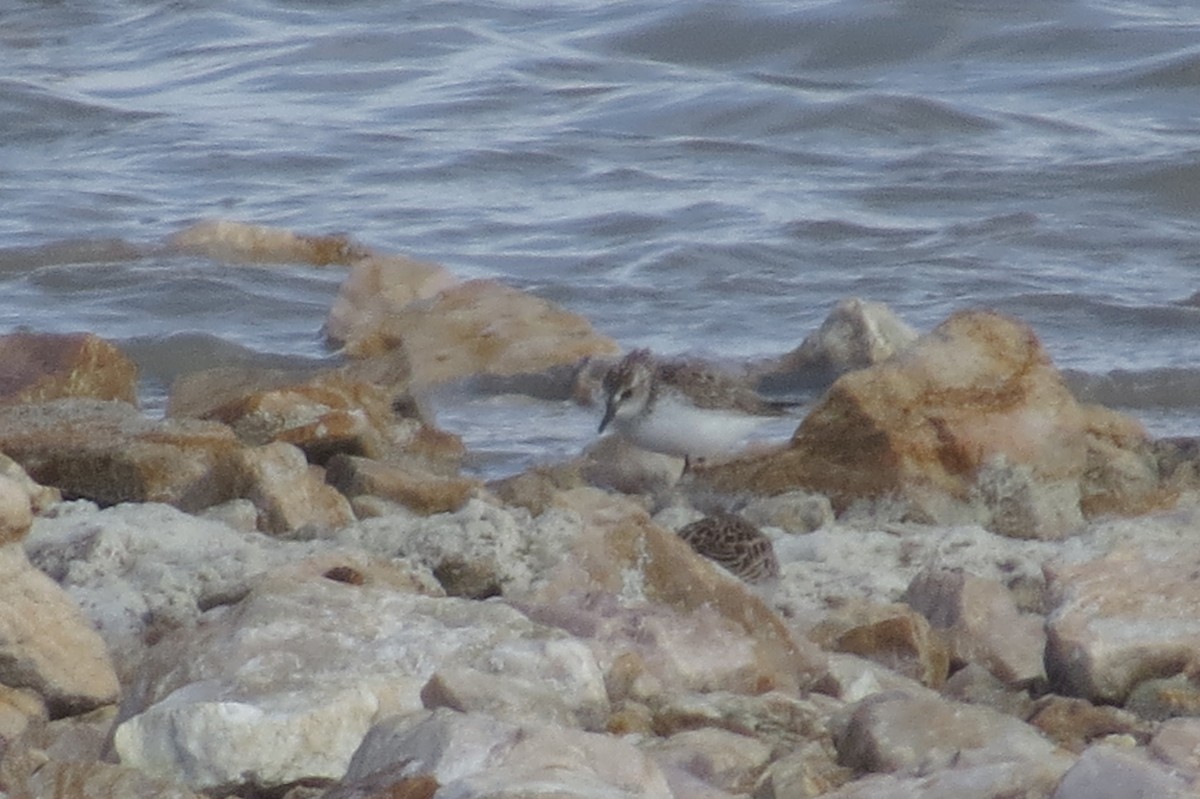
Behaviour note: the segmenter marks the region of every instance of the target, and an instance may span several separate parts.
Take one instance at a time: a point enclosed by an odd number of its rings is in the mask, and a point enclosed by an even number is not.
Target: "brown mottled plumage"
[[[685,526],[678,531],[678,535],[697,553],[716,562],[746,582],[761,582],[779,576],[779,565],[770,539],[752,524],[739,516],[723,512],[711,515]]]

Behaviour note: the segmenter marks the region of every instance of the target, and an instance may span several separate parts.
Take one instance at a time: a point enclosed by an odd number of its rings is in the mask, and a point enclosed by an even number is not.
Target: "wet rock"
[[[395,255],[389,256],[377,255],[360,260],[352,266],[350,273],[340,287],[325,324],[325,331],[330,340],[355,358],[377,355],[395,348],[399,342],[388,331],[388,318],[416,301],[428,299],[456,284],[457,279],[442,266]]]
[[[904,596],[904,601],[923,616],[939,631],[950,648],[952,664],[960,668],[967,663],[978,663],[1008,685],[1025,685],[1045,678],[1043,659],[1046,638],[1041,617],[1020,613],[1010,591],[998,582],[973,575],[958,569],[931,566],[922,571],[910,584]]]
[[[571,707],[577,718],[602,724],[608,713],[602,675],[586,646],[501,604],[422,596],[378,583],[304,576],[292,570],[259,579],[253,592],[234,607],[210,612],[202,625],[170,635],[152,649],[127,700],[113,739],[121,761],[155,775],[177,779],[196,789],[270,788],[309,778],[340,778],[367,731],[381,717],[416,713],[423,707],[422,690],[439,671],[466,669],[496,678],[518,704],[493,703],[488,709],[521,717]],[[529,689],[518,696],[510,692],[522,684]],[[555,689],[552,701],[545,698],[551,685]]]
[[[60,488],[67,496],[88,498],[106,506],[126,502],[165,502],[187,510],[197,510],[235,497],[227,462],[240,446],[232,432],[224,425],[186,420],[159,422],[146,419],[127,403],[69,399],[0,409],[0,450],[16,460],[36,482]]]
[[[885,361],[917,340],[918,334],[884,304],[855,298],[848,298],[839,302],[816,331],[810,334],[797,349],[782,357],[771,373],[797,373],[811,375],[809,382],[830,382],[839,375]]]
[[[389,771],[409,775],[425,775],[437,781],[447,796],[482,797],[556,796],[565,799],[602,799],[618,796],[634,799],[671,799],[672,793],[660,769],[634,746],[618,738],[549,725],[519,725],[476,714],[462,714],[442,709],[423,717],[387,719],[373,727],[356,753],[346,773],[346,781],[360,780],[374,773]]]
[[[1051,540],[1073,533],[1081,524],[1081,482],[1088,467],[1088,417],[1071,395],[1032,331],[1025,325],[990,311],[959,312],[900,354],[877,365],[842,376],[799,426],[789,446],[780,452],[699,470],[696,476],[719,490],[772,495],[800,488],[828,495],[839,513],[861,500],[900,499],[911,520],[940,523],[982,521],[1007,535]],[[1144,495],[1112,495],[1111,507],[1145,509]],[[1108,481],[1114,491],[1121,481]]]
[[[353,456],[339,455],[328,461],[326,479],[343,494],[351,498],[363,495],[372,495],[395,501],[420,514],[452,513],[462,508],[470,498],[482,489],[482,482],[468,478],[436,475],[412,466],[388,463]]]
[[[415,419],[396,414],[397,397],[405,397],[404,388],[395,384],[395,369],[381,363],[374,368],[346,368],[309,375],[288,372],[266,373],[256,370],[222,368],[191,374],[179,379],[173,387],[170,410],[172,416],[205,419],[228,424],[243,443],[253,446],[274,442],[291,443],[301,448],[311,462],[323,464],[337,454],[384,459],[408,459],[435,471],[456,471],[465,451],[461,439],[424,423],[418,406]]]
[[[285,229],[249,224],[231,220],[210,219],[198,222],[171,236],[167,245],[181,251],[236,263],[305,263],[317,266],[348,265],[367,257],[370,251],[342,235],[302,235]]]
[[[754,738],[718,728],[706,727],[677,733],[663,740],[649,743],[644,749],[664,771],[678,771],[685,772],[708,785],[733,794],[746,794],[752,790],[771,759],[771,749]]]
[[[61,398],[76,397],[136,403],[137,371],[136,365],[114,345],[92,334],[44,334],[23,332],[0,336],[0,404],[38,403]]]
[[[119,694],[118,681],[103,640],[91,627],[77,606],[59,586],[31,565],[19,543],[10,543],[0,547],[0,684],[16,688],[30,688],[43,698],[52,716],[72,715],[115,702]]]
[[[1095,702],[1123,703],[1134,686],[1148,679],[1177,675],[1200,662],[1200,583],[1194,578],[1200,567],[1200,557],[1192,546],[1182,543],[1160,550],[1137,547],[1121,547],[1100,558],[1074,564],[1051,564],[1046,567],[1050,605],[1046,666],[1052,682],[1062,693],[1083,697]]]
[[[868,603],[854,603],[837,611],[809,632],[809,637],[826,649],[858,655],[874,661],[902,675],[916,680],[926,686],[936,688],[944,683],[949,671],[949,651],[944,640],[931,627],[925,618],[908,606],[900,604],[880,605]]]
[[[1030,771],[1060,775],[1072,761],[1054,745],[1026,723],[987,708],[926,697],[911,697],[901,694],[881,694],[862,701],[851,712],[844,727],[835,734],[840,763],[860,771],[923,774],[949,768],[1021,761]]]
[[[250,500],[259,509],[259,529],[272,534],[294,534],[301,531],[323,531],[339,529],[356,520],[348,500],[332,486],[326,483],[324,469],[309,464],[301,450],[289,444],[278,442],[258,447],[240,449],[229,459],[235,494]]]
[[[1050,799],[1128,799],[1132,797],[1154,797],[1158,799],[1181,799],[1195,796],[1193,787],[1161,766],[1138,754],[1108,746],[1098,745],[1088,749],[1066,773],[1052,795]]]
[[[619,350],[615,342],[596,333],[585,319],[539,298],[490,280],[475,280],[445,288],[433,297],[413,302],[385,316],[369,338],[390,347],[400,343],[411,360],[414,385],[424,387],[478,374],[508,375],[537,372],[559,365],[575,363],[588,356],[614,354]],[[378,345],[370,349],[372,354],[380,349]]]

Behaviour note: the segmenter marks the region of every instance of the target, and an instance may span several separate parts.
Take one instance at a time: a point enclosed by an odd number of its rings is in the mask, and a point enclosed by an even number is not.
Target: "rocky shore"
[[[1154,440],[1120,412],[1077,402],[1029,327],[990,310],[963,310],[921,337],[884,307],[850,298],[793,351],[741,371],[746,384],[823,385],[824,392],[786,444],[683,470],[681,461],[602,438],[576,458],[489,483],[463,473],[464,444],[429,421],[423,398],[429,387],[464,378],[524,381],[587,404],[621,348],[577,315],[494,281],[460,281],[441,266],[374,252],[341,237],[312,237],[226,221],[189,227],[163,246],[252,267],[287,261],[347,272],[324,329],[346,365],[317,373],[214,368],[178,380],[164,420],[137,409],[135,364],[114,345],[92,335],[14,334],[0,338],[0,793],[11,797],[568,798],[1086,799],[1196,796],[1200,785],[1200,445],[1191,440]],[[716,511],[736,513],[770,539],[779,569],[749,585],[692,549],[676,531]]]

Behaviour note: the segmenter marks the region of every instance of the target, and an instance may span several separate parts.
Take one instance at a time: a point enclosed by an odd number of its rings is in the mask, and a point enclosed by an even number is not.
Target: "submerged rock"
[[[369,354],[401,344],[411,360],[414,384],[420,388],[478,374],[507,375],[538,372],[557,366],[576,363],[586,357],[616,354],[618,347],[614,341],[595,332],[588,321],[545,300],[489,280],[475,280],[449,287],[431,297],[413,302],[381,318],[379,329],[372,334],[386,345],[372,349]]]
[[[34,403],[69,397],[124,401],[133,404],[137,401],[137,369],[134,363],[114,345],[92,334],[44,334],[19,332],[0,336],[0,404]]]

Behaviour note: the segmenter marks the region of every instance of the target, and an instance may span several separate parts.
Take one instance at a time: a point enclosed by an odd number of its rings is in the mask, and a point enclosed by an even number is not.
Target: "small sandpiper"
[[[760,396],[742,381],[704,366],[683,362],[656,362],[648,349],[638,349],[630,352],[606,373],[602,385],[606,401],[605,412],[599,426],[599,433],[611,426],[637,447],[685,458],[685,471],[698,460],[732,453],[751,432],[770,418],[785,415],[792,403],[768,401]]]
[[[695,552],[717,563],[742,580],[752,583],[762,583],[779,577],[780,568],[771,540],[755,526],[740,516],[724,512],[719,512],[687,525],[679,530],[678,534]]]

